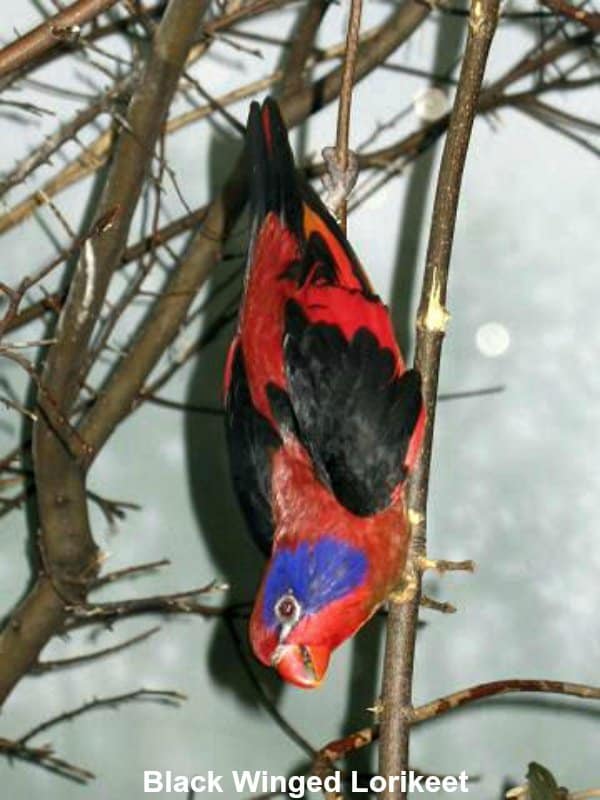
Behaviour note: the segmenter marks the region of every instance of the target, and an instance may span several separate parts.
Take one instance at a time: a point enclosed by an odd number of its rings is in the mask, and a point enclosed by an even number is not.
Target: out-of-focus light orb
[[[492,358],[498,357],[506,353],[510,345],[510,334],[506,327],[500,323],[496,322],[489,322],[482,325],[478,328],[475,336],[475,340],[477,348],[481,354],[487,357]]]
[[[414,114],[423,122],[432,122],[437,120],[444,116],[449,110],[449,103],[447,95],[441,89],[434,87],[430,87],[421,90],[414,96],[413,103]]]

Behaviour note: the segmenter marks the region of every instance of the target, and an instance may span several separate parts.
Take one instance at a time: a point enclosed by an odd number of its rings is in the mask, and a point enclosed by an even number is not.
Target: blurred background
[[[462,190],[453,254],[448,305],[451,317],[443,352],[440,391],[446,395],[489,389],[489,394],[444,399],[438,410],[429,501],[430,556],[477,561],[476,574],[427,575],[427,593],[459,607],[453,616],[422,610],[415,669],[415,701],[423,702],[478,682],[525,676],[600,684],[599,586],[600,560],[600,369],[598,205],[600,100],[597,84],[580,90],[549,92],[544,100],[591,124],[576,128],[545,124],[519,108],[503,107],[476,119]],[[159,632],[122,652],[69,669],[23,678],[2,709],[0,736],[14,739],[41,721],[93,699],[140,689],[175,689],[188,696],[178,707],[146,701],[95,711],[40,735],[33,744],[51,743],[57,755],[96,773],[85,787],[27,763],[0,760],[1,795],[9,799],[141,798],[143,769],[224,774],[227,795],[233,793],[232,768],[298,775],[310,764],[305,751],[273,721],[241,662],[238,647],[247,653],[244,618],[233,621],[238,645],[222,618],[175,614],[137,617],[55,638],[43,652],[44,659],[61,659],[113,645],[159,624]],[[109,600],[190,590],[216,580],[231,587],[199,599],[213,606],[251,601],[263,562],[246,532],[232,492],[225,455],[220,393],[225,354],[231,336],[247,230],[244,219],[229,238],[227,253],[193,303],[193,317],[166,353],[156,374],[181,361],[198,340],[204,345],[175,372],[159,393],[181,407],[145,403],[118,428],[92,467],[88,486],[97,495],[139,505],[111,524],[97,504],[91,506],[93,533],[105,556],[105,572],[167,558],[171,565],[103,588],[93,599]],[[561,698],[511,696],[476,704],[418,727],[412,737],[411,766],[428,773],[477,775],[471,796],[500,799],[507,787],[521,782],[531,759],[551,768],[559,782],[573,789],[600,785],[600,726],[595,705]],[[406,356],[412,358],[414,320],[442,140],[412,163],[396,162],[394,173],[368,196],[367,189],[386,173],[365,174],[352,199],[347,231],[378,292],[389,303]],[[398,141],[444,113],[450,105],[467,26],[465,15],[437,11],[378,69],[355,87],[350,146],[369,151]],[[2,93],[0,109],[3,175],[129,66],[133,46],[117,33],[78,53],[54,60]],[[285,687],[252,660],[250,669],[287,721],[316,748],[371,721],[380,685],[385,620],[381,616],[335,654],[325,686],[311,693]],[[48,262],[88,220],[102,175],[91,175],[60,192],[17,225],[3,226],[3,215],[71,163],[112,121],[106,113],[1,199],[1,280],[9,285]],[[163,182],[159,221],[164,224],[206,203],[226,178],[242,141],[222,114],[214,113],[164,138],[164,158],[174,177]],[[235,25],[236,34],[218,36],[190,72],[211,98],[272,74],[281,62],[282,44],[292,38],[302,3],[294,3]],[[0,611],[8,615],[31,581],[31,533],[24,504],[6,507],[0,521]],[[504,13],[534,12],[500,22],[485,81],[494,81],[549,32],[542,5],[508,2]],[[335,143],[335,101],[296,129],[291,138],[300,159],[318,159],[322,147]],[[50,1],[15,0],[0,15],[0,40],[4,44],[57,10]],[[92,377],[100,382],[146,311],[148,298],[140,297],[124,315]],[[327,9],[316,42],[322,49],[344,40],[347,21],[346,1]],[[150,294],[159,291],[187,241],[185,233],[163,250],[143,287]],[[0,452],[6,453],[25,436],[28,423],[13,408],[0,407]],[[25,404],[29,377],[14,363],[1,360],[0,394]],[[364,5],[363,30],[383,23],[395,4],[374,0]],[[147,232],[153,214],[150,190],[136,211],[130,242]],[[7,336],[13,341],[36,340],[49,333],[42,319]],[[122,269],[111,285],[113,303],[134,278],[139,262]],[[366,772],[377,768],[374,750],[353,757],[349,766]],[[179,95],[170,112],[174,117],[207,101]],[[573,56],[582,61],[581,76],[598,76],[598,63],[588,51]],[[229,113],[244,124],[250,98],[226,106]],[[63,278],[54,272],[43,284],[51,292]],[[17,495],[21,486],[8,485],[2,497]],[[312,76],[326,74],[332,64],[320,64]],[[116,6],[112,20],[126,14]]]

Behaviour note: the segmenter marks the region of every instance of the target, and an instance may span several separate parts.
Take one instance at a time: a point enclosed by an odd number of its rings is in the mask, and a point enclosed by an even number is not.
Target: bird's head
[[[315,688],[323,680],[332,651],[367,621],[377,606],[370,599],[368,584],[369,563],[366,554],[360,549],[332,536],[325,536],[311,542],[302,542],[291,545],[282,544],[275,549],[266,568],[250,620],[250,639],[255,654],[265,665],[275,667],[283,679],[302,688]]]

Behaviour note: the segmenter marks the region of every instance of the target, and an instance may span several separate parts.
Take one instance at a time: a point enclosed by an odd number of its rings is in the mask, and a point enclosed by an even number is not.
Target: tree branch
[[[116,4],[117,0],[78,0],[15,41],[0,50],[0,78],[4,77],[68,40],[69,36],[77,37],[79,27],[93,19]]]
[[[544,50],[522,59],[503,76],[482,90],[479,101],[478,114],[485,114],[503,107],[512,107],[518,110],[538,94],[553,90],[585,88],[600,81],[596,75],[577,83],[559,78],[534,86],[529,90],[517,93],[505,93],[508,87],[548,65],[557,63],[562,57],[587,47],[593,42],[593,36],[587,32],[569,39],[561,40]],[[398,173],[390,165],[416,159],[438,140],[447,130],[450,116],[446,115],[436,121],[420,127],[393,144],[377,150],[357,155],[359,169],[382,169],[384,173],[376,188],[380,187]],[[161,246],[165,246],[169,241],[201,224],[205,217],[208,206],[202,206],[174,220],[129,246],[124,250],[121,261],[122,267]],[[59,312],[66,298],[65,292],[55,292],[19,311],[6,315],[1,324],[6,332],[12,331],[41,316],[48,311]],[[327,168],[324,162],[308,164],[305,168],[305,174],[310,178],[322,176]],[[16,221],[9,212],[0,218],[0,233],[5,223],[9,229]],[[237,90],[228,94],[231,100],[236,93],[241,97],[257,84],[248,84],[243,93]],[[190,111],[199,118],[204,111],[210,112],[208,105]],[[272,85],[281,73],[277,72],[268,78],[268,85]],[[78,248],[73,246],[61,256],[61,260]],[[172,119],[171,123],[183,122],[184,114]],[[220,103],[228,102],[226,94],[219,99]],[[47,269],[54,267],[58,260],[54,259]],[[260,87],[265,88],[267,79],[263,79]],[[33,199],[31,209],[36,205]]]
[[[543,679],[503,679],[477,685],[458,691],[415,708],[411,711],[409,716],[410,724],[416,724],[436,717],[470,703],[505,694],[528,693],[556,694],[594,700],[600,700],[600,688],[588,685]]]
[[[407,573],[414,573],[415,591],[413,599],[407,603],[391,602],[388,620],[383,681],[380,758],[379,773],[384,776],[397,775],[408,769],[413,664],[421,589],[421,577],[418,563],[426,554],[426,537],[425,520],[439,369],[442,344],[448,317],[445,305],[450,257],[462,177],[472,127],[477,108],[485,68],[498,17],[499,0],[479,0],[472,4],[469,20],[469,33],[437,183],[421,298],[417,320],[416,366],[422,376],[427,419],[422,454],[410,479],[406,492],[409,520],[411,524],[411,543]],[[395,800],[404,796],[399,787],[383,792],[382,800]]]
[[[17,740],[12,740],[0,737],[0,754],[10,759],[17,758],[47,769],[63,777],[81,783],[85,783],[95,778],[94,773],[55,756],[50,745],[35,747],[27,744],[32,738],[63,722],[70,721],[90,711],[107,708],[115,708],[124,703],[142,700],[151,700],[171,704],[177,704],[187,699],[182,693],[169,690],[140,689],[135,691],[108,697],[96,698],[73,709],[50,718],[32,728]]]
[[[592,700],[600,700],[600,687],[545,679],[503,679],[476,685],[455,692],[409,710],[406,717],[407,725],[412,726],[422,723],[469,704],[507,694],[532,693],[560,695]],[[318,750],[315,769],[324,764],[329,768],[336,762],[353,752],[379,740],[382,733],[382,725],[372,725],[333,741]]]
[[[349,143],[351,106],[359,38],[362,7],[362,0],[351,0],[350,14],[346,42],[346,49],[343,66],[342,81],[338,111],[336,138],[336,167],[342,175],[346,174],[349,168]],[[345,233],[347,218],[347,198],[344,194],[337,210],[341,228]]]
[[[53,397],[60,397],[58,412],[67,420],[79,392],[81,371],[86,359],[88,342],[102,306],[110,278],[120,260],[136,205],[154,152],[154,147],[206,5],[185,0],[171,0],[159,27],[139,85],[131,100],[127,116],[127,128],[123,129],[96,215],[98,222],[111,216],[112,226],[85,242],[57,328],[59,341],[50,349],[44,370],[43,384]],[[33,456],[40,527],[40,546],[43,568],[33,589],[5,626],[0,639],[0,703],[38,658],[40,651],[50,638],[62,628],[66,615],[66,604],[82,603],[98,568],[96,550],[89,524],[84,472],[42,414],[34,429]],[[44,398],[38,398],[41,410],[45,409]]]
[[[52,178],[45,182],[40,190],[33,193],[0,215],[0,235],[21,222],[52,197],[100,168],[108,159],[113,143],[113,131],[104,131],[84,148],[77,158],[70,162]],[[250,97],[272,86],[285,77],[284,70],[277,70],[272,74],[225,93],[216,99],[220,106],[227,106],[236,101]],[[182,113],[168,120],[164,129],[169,133],[174,133],[192,123],[212,115],[215,111],[214,105],[209,103]],[[406,38],[410,35],[414,21],[411,6],[417,4],[409,0],[389,22],[392,31],[401,32],[404,25],[407,29]],[[367,32],[361,39],[362,50],[367,53],[371,44],[375,43],[377,59],[376,66],[383,62],[387,56],[385,50],[381,59],[377,55],[381,46],[387,43],[388,37],[383,35],[382,26],[375,31]],[[319,62],[337,58],[344,53],[345,44],[340,44],[319,52],[315,60]],[[332,78],[338,71],[334,70],[327,81],[319,81],[314,87],[315,97],[319,97],[325,88],[336,85]],[[204,32],[227,27],[223,21],[220,26],[207,24]],[[335,91],[323,104],[329,102],[338,95]],[[194,59],[195,47],[190,56],[190,61]],[[304,109],[303,114],[312,113],[310,109]],[[309,93],[311,87],[304,87]],[[230,19],[231,15],[222,19]],[[293,94],[298,95],[299,90]]]
[[[38,735],[63,722],[70,721],[91,711],[108,708],[115,708],[125,703],[148,700],[170,704],[177,704],[188,699],[182,692],[167,690],[159,690],[142,688],[134,691],[111,696],[95,698],[71,710],[59,714],[35,726],[18,739],[19,744],[25,744]]]
[[[67,761],[54,755],[52,747],[48,745],[33,747],[0,736],[0,754],[11,760],[16,759],[39,766],[67,779],[80,783],[86,783],[95,778],[95,774],[91,771]]]
[[[166,614],[173,613],[194,614],[206,617],[221,616],[224,612],[222,608],[198,603],[195,598],[199,595],[222,590],[223,586],[217,582],[212,581],[209,585],[194,589],[171,594],[159,595],[95,604],[81,604],[68,608],[71,620],[65,627],[65,630],[71,630],[78,627],[103,621],[113,621],[120,618],[131,617],[151,613]]]
[[[112,646],[91,652],[72,657],[60,659],[38,661],[32,668],[29,674],[34,675],[38,675],[63,669],[81,665],[83,663],[91,662],[122,651],[149,638],[155,634],[160,630],[160,626],[155,626],[137,635],[129,638],[124,641]]]

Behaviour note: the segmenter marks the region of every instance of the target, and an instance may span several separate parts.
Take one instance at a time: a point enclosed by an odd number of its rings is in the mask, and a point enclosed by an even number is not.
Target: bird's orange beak
[[[302,688],[315,688],[319,686],[325,675],[328,665],[331,651],[325,646],[308,646],[293,644],[287,644],[278,647],[273,657],[272,664],[284,680]]]

